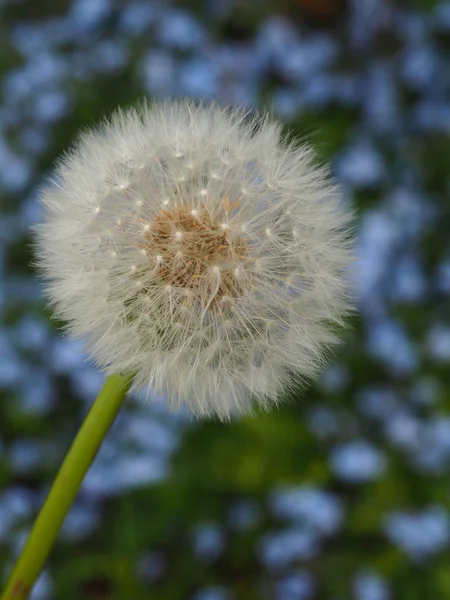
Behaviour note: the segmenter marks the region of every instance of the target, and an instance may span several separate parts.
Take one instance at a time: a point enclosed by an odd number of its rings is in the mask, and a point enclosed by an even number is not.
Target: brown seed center
[[[155,272],[166,284],[199,293],[207,291],[215,285],[216,290],[215,297],[217,299],[227,296],[231,298],[242,296],[244,292],[243,282],[237,267],[248,260],[247,247],[242,237],[232,236],[227,224],[217,222],[205,208],[194,210],[187,206],[183,205],[170,210],[165,209],[153,218],[146,236],[145,248],[149,256],[160,256],[161,260],[157,264]],[[221,275],[215,279],[220,283],[215,283],[211,275],[213,267],[217,267],[216,272]]]

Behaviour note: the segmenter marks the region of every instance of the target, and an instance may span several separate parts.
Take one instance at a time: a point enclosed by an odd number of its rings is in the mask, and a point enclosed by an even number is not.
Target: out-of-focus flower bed
[[[77,343],[67,342],[51,319],[31,265],[30,227],[39,218],[36,196],[57,155],[66,149],[80,129],[143,97],[194,97],[274,111],[286,124],[286,130],[313,144],[322,159],[328,161],[358,214],[358,266],[355,279],[360,311],[330,367],[302,398],[292,399],[277,411],[227,426],[168,415],[160,398],[146,406],[130,400],[105,443],[64,526],[54,553],[32,596],[33,600],[185,598],[195,600],[269,599],[390,600],[450,597],[450,368],[450,196],[450,5],[444,0],[263,1],[195,0],[188,2],[98,0],[19,2],[0,0],[0,527],[0,576],[5,576],[63,457],[102,380]]]

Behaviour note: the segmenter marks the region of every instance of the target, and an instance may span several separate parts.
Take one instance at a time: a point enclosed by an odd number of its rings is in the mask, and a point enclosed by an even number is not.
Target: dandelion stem
[[[63,463],[19,558],[13,570],[1,600],[23,600],[27,598],[42,569],[55,541],[58,532],[87,472],[95,457],[104,438],[118,414],[131,383],[132,377],[123,377],[117,374],[109,376],[88,414]]]

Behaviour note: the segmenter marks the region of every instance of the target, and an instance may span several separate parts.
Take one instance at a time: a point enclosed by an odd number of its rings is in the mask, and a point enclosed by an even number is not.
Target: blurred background
[[[211,98],[230,104],[273,108],[288,130],[313,144],[321,158],[328,161],[358,215],[358,279],[359,312],[333,362],[313,385],[272,413],[224,425],[167,414],[162,401],[146,406],[130,398],[103,446],[66,521],[44,573],[33,592],[32,600],[273,600],[409,600],[450,598],[450,54],[450,2],[443,0],[128,0],[0,0],[0,580],[4,580],[67,450],[103,380],[76,343],[67,341],[50,315],[32,267],[29,228],[38,219],[37,191],[60,153],[67,149],[81,128],[96,123],[118,106],[128,106],[143,96]]]

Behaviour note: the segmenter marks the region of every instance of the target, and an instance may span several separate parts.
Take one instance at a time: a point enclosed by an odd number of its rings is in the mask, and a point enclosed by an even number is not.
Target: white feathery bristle
[[[312,377],[322,365],[328,348],[337,340],[329,325],[340,324],[352,308],[347,269],[352,259],[351,211],[342,204],[338,188],[330,180],[327,169],[317,166],[311,148],[282,142],[280,125],[267,117],[250,117],[246,112],[183,101],[140,105],[139,109],[116,113],[108,124],[81,137],[73,151],[62,158],[52,184],[41,194],[46,214],[36,229],[38,261],[47,283],[47,291],[58,316],[67,321],[71,336],[85,338],[88,351],[105,373],[135,373],[134,388],[165,397],[171,411],[184,405],[195,414],[228,419],[234,413],[250,413],[254,401],[266,408],[279,401],[283,393],[293,385],[293,376]]]

